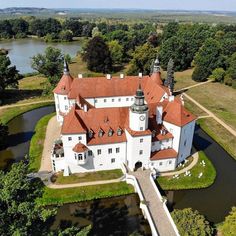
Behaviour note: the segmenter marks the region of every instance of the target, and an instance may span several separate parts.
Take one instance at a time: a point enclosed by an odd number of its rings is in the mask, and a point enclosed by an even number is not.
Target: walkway
[[[157,194],[151,182],[150,177],[151,171],[149,170],[132,172],[128,173],[132,175],[133,175],[137,180],[144,196],[145,201],[147,202],[147,206],[149,210],[156,227],[160,236],[175,236],[177,235],[163,206],[163,202]]]
[[[233,129],[228,125],[216,116],[210,111],[199,103],[194,99],[185,93],[183,93],[184,96],[200,108],[204,111],[211,117],[214,119],[226,129],[233,135],[236,137],[236,131]]]
[[[197,164],[199,157],[198,152],[197,152],[192,155],[193,157],[193,162],[192,160],[191,164],[184,168],[178,171],[174,171],[170,172],[160,173],[160,176],[168,176],[179,175],[184,173],[189,170],[190,170]]]
[[[183,92],[189,89],[200,86],[205,84],[210,83],[213,81],[211,80],[207,80],[207,81],[195,84],[196,85],[192,85],[178,90],[174,91],[174,93],[178,93]]]
[[[25,103],[17,104],[10,105],[6,105],[0,106],[0,110],[3,109],[9,108],[20,107],[30,105],[38,104],[43,103],[54,102],[54,100],[44,100],[40,101],[37,101]]]
[[[46,171],[51,172],[52,170],[51,162],[50,155],[51,157],[51,152],[53,145],[54,141],[60,137],[60,134],[61,128],[59,124],[56,119],[56,116],[55,116],[50,119],[50,120],[47,127],[46,134],[44,142],[44,147],[42,155],[41,164],[39,172],[44,172]]]

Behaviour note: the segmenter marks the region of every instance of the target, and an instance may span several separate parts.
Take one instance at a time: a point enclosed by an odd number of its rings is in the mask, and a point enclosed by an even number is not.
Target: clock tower
[[[141,84],[139,84],[139,87],[136,92],[134,104],[130,107],[129,118],[129,126],[131,130],[136,131],[143,131],[148,129],[148,107],[146,103],[145,104],[145,99],[143,91],[141,87]]]

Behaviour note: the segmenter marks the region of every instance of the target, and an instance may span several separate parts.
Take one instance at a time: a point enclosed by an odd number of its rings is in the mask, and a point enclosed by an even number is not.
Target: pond
[[[0,42],[0,48],[8,49],[9,51],[9,56],[13,65],[16,65],[17,68],[21,74],[34,72],[32,68],[31,67],[31,58],[35,55],[39,53],[43,53],[46,47],[51,46],[61,49],[61,50],[63,54],[68,54],[72,57],[75,57],[77,53],[81,48],[81,43],[76,41],[75,42],[63,43],[45,43],[44,41],[33,39],[19,39],[21,40],[1,41]]]
[[[203,131],[197,126],[194,137],[194,145],[198,150],[203,150],[215,166],[217,173],[217,177],[215,183],[207,189],[193,190],[171,191],[167,192],[168,199],[173,205],[174,208],[181,209],[188,207],[195,209],[206,216],[209,220],[215,223],[218,223],[223,221],[225,217],[229,212],[232,206],[236,206],[236,161],[217,143]]]

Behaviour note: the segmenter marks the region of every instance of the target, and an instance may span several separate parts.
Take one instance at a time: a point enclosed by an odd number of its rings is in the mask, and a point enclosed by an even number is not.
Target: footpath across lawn
[[[172,190],[193,189],[206,188],[208,187],[214,183],[216,176],[216,171],[213,165],[209,159],[207,157],[203,151],[199,151],[199,159],[197,164],[190,170],[191,176],[185,176],[184,177],[185,173],[178,176],[178,178],[168,177],[158,177],[156,181],[160,185],[163,190]],[[198,177],[201,172],[202,174],[201,178]],[[205,162],[205,166],[204,166],[200,163]]]

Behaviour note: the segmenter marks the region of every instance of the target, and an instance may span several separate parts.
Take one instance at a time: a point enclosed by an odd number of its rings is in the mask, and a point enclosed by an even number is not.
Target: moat
[[[206,189],[194,190],[171,191],[167,193],[169,201],[173,203],[173,208],[183,208],[190,207],[199,211],[207,217],[211,221],[215,223],[221,222],[228,213],[232,206],[236,205],[236,191],[235,187],[236,171],[236,161],[222,148],[204,132],[198,127],[196,127],[194,139],[194,146],[199,149],[204,151],[213,163],[217,171],[217,177],[215,183],[210,187]],[[101,223],[101,227],[108,227],[107,231],[112,223],[110,219],[119,220],[116,222],[121,222],[120,225],[124,224],[127,229],[128,230],[128,225],[134,225],[148,236],[149,232],[145,225],[147,222],[143,221],[141,212],[130,218],[130,213],[134,208],[133,204],[136,204],[137,209],[134,211],[138,211],[139,207],[138,199],[132,195],[131,196],[124,196],[120,198],[112,198],[104,201],[110,204],[103,204],[103,200],[98,201],[99,205],[96,201],[74,204],[68,204],[64,205],[60,208],[54,225],[64,218],[60,218],[60,215],[64,217],[66,215],[74,222],[84,225],[97,221],[97,213],[98,215],[98,219],[105,217],[104,212],[110,213],[108,212],[115,213],[109,219],[109,224],[105,224]],[[5,150],[0,152],[0,162],[2,168],[6,168],[10,163],[21,160],[28,152],[30,140],[34,133],[34,129],[37,122],[41,117],[54,111],[54,107],[44,107],[26,113],[17,117],[8,123],[10,133],[7,142],[12,144]],[[119,218],[119,213],[120,209],[125,209],[126,215],[127,217],[125,223]],[[79,217],[73,215],[75,210],[83,214]],[[113,208],[110,206],[113,204],[119,208]],[[119,223],[116,229],[120,231]],[[132,226],[129,232],[132,232]],[[84,206],[88,203],[87,208]],[[100,212],[104,213],[99,216]],[[98,207],[98,212],[95,208]]]

